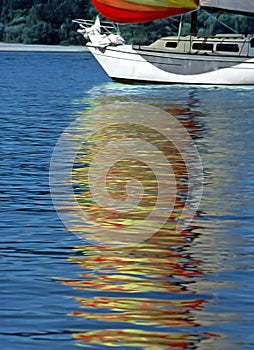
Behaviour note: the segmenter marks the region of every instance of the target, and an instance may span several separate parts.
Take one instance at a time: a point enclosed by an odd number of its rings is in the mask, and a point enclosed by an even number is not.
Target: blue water
[[[91,349],[193,349],[222,350],[226,349],[249,350],[254,348],[253,330],[254,326],[254,246],[254,153],[254,121],[253,88],[236,87],[232,88],[181,86],[135,86],[112,83],[89,53],[1,53],[0,73],[1,149],[1,301],[0,349],[9,350],[73,350],[81,346]],[[111,250],[88,247],[77,237],[65,229],[52,203],[49,187],[49,164],[54,147],[63,130],[83,111],[92,105],[91,99],[105,103],[119,101],[150,103],[170,112],[183,123],[197,144],[204,168],[204,187],[199,216],[195,218],[190,234],[180,234],[164,246],[161,236],[153,245],[130,251]]]

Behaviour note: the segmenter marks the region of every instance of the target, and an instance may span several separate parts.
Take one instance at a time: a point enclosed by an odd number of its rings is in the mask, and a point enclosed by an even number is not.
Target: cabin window
[[[176,48],[177,46],[177,42],[166,42],[165,47],[170,48]]]
[[[205,43],[193,43],[192,48],[194,50],[200,50],[209,51],[213,51],[213,44]]]
[[[250,41],[250,47],[253,48],[254,48],[254,39],[253,37]]]
[[[236,44],[217,44],[216,50],[218,51],[227,52],[239,52],[239,46]]]

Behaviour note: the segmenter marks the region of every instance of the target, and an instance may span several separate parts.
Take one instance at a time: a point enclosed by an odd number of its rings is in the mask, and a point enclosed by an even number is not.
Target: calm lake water
[[[2,53],[0,66],[1,156],[1,303],[0,350],[73,350],[80,346],[89,349],[153,349],[250,350],[254,348],[254,166],[254,88],[234,88],[179,86],[135,86],[112,83],[88,53]],[[177,232],[167,226],[149,240],[137,246],[118,248],[88,244],[66,229],[52,203],[49,186],[49,164],[56,142],[67,126],[87,109],[97,104],[104,105],[124,101],[151,104],[169,112],[185,126],[197,145],[204,168],[204,189],[199,211],[188,230]],[[185,172],[176,161],[175,167],[179,183],[183,182]],[[85,178],[76,166],[76,178],[80,186],[84,185]],[[94,209],[96,220],[104,220],[103,216]],[[80,205],[87,205],[87,197],[82,196]],[[131,168],[133,174],[139,174],[135,163]],[[167,148],[165,152],[172,154],[172,148]],[[150,177],[147,186],[152,189]],[[151,193],[148,202],[153,200]]]

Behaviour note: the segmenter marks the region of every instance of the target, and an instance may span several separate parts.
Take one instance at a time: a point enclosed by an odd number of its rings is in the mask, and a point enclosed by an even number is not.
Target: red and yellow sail
[[[198,8],[199,0],[92,0],[93,3],[97,10],[105,17],[113,21],[121,23],[134,23],[150,21],[167,17],[175,16],[183,13],[192,11]]]

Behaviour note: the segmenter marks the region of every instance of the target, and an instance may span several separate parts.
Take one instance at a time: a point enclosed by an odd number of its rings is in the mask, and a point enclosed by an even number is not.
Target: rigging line
[[[206,15],[207,15],[220,24],[226,28],[232,31],[233,33],[238,34],[238,32],[228,25],[221,21],[212,14],[205,10],[203,10]]]

